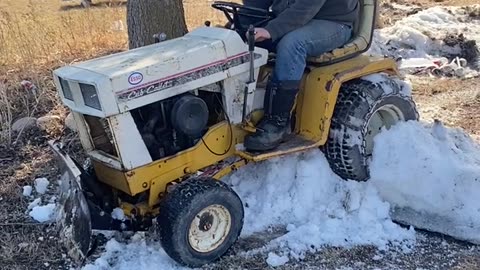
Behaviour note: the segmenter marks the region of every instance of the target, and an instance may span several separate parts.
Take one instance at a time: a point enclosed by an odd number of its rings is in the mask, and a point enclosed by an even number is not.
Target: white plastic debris
[[[38,178],[33,182],[35,182],[35,186],[36,192],[40,194],[44,194],[47,190],[48,189],[49,181],[48,182],[47,178]]]

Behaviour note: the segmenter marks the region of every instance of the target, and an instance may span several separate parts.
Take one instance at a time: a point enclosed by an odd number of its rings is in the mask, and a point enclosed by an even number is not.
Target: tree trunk
[[[127,5],[127,22],[129,41],[129,48],[131,49],[147,45],[153,44],[155,40],[154,37],[155,34],[165,33],[168,39],[179,37],[187,33],[187,28],[184,16],[184,12],[182,0],[128,0]]]

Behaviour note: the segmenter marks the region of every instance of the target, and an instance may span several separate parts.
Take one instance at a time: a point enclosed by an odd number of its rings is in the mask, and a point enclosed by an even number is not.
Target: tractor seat
[[[306,59],[309,65],[325,65],[347,60],[365,52],[370,48],[373,36],[373,31],[375,27],[376,20],[378,0],[359,0],[360,8],[359,19],[353,24],[353,32],[351,40],[343,46],[321,55],[317,57],[310,57]]]

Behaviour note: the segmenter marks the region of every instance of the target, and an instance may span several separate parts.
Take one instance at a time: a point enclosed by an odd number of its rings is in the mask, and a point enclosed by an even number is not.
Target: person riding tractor
[[[265,151],[273,149],[279,145],[288,133],[290,129],[290,114],[300,87],[300,83],[306,66],[307,57],[314,57],[342,46],[348,42],[352,35],[352,28],[359,15],[359,0],[244,0],[244,5],[264,9],[272,9],[275,18],[266,22],[264,26],[255,28],[255,40],[258,46],[267,49],[276,53],[276,57],[273,75],[267,86],[264,102],[264,116],[256,127],[256,132],[246,137],[244,144],[247,149],[253,151]],[[244,23],[251,18],[244,18]]]

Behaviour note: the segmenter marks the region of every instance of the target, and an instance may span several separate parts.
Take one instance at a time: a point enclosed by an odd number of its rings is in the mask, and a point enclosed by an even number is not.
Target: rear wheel
[[[332,169],[336,174],[345,179],[365,181],[370,177],[369,173],[368,164],[372,154],[374,145],[374,137],[384,128],[389,128],[397,123],[402,121],[417,120],[418,116],[415,105],[406,89],[406,85],[399,81],[385,76],[376,83],[366,80],[358,79],[345,83],[340,90],[331,124],[329,138],[325,147],[325,154]]]
[[[222,256],[235,242],[240,234],[243,225],[244,211],[241,200],[233,190],[224,183],[210,178],[196,178],[179,183],[164,199],[160,207],[160,213],[158,217],[159,229],[162,244],[167,254],[180,264],[191,267],[198,267],[211,262]]]

